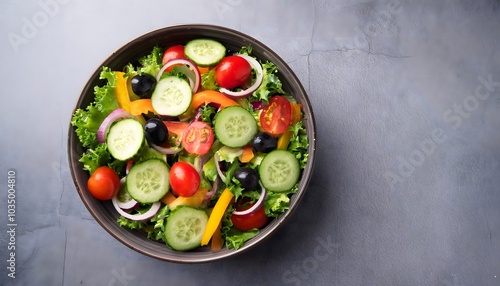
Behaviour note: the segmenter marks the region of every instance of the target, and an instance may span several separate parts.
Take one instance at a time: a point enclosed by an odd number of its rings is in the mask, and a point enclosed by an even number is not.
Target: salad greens
[[[95,100],[85,109],[77,109],[72,118],[71,124],[76,127],[76,133],[83,147],[94,147],[98,145],[97,136],[97,132],[103,120],[113,111],[119,107],[115,96],[114,91],[116,80],[116,74],[108,68],[104,67],[100,75],[100,79],[104,79],[108,82],[103,87],[96,86],[94,89]]]
[[[136,75],[147,74],[155,77],[162,67],[162,56],[164,52],[160,46],[154,46],[150,54],[138,60],[139,66],[128,64],[125,68],[125,73],[118,73],[107,67],[103,67],[100,77],[106,83],[102,86],[96,86],[94,90],[94,100],[85,108],[78,109],[74,112],[71,122],[82,145],[86,150],[82,155],[80,161],[83,165],[83,169],[91,174],[101,166],[109,166],[121,177],[125,176],[127,161],[116,160],[109,152],[107,143],[100,143],[98,139],[98,129],[109,114],[120,107],[115,95],[118,76],[128,77]],[[246,190],[235,176],[235,171],[243,165],[256,170],[259,166],[266,154],[261,152],[253,152],[252,157],[248,162],[242,163],[243,149],[224,146],[216,139],[207,157],[200,158],[183,150],[177,153],[166,156],[156,151],[145,144],[132,159],[136,162],[142,162],[152,158],[162,158],[169,166],[178,161],[184,161],[194,165],[200,160],[204,161],[202,167],[200,175],[202,187],[210,190],[217,182],[219,186],[209,201],[203,203],[205,208],[211,209],[225,188],[230,190],[236,201],[243,199],[249,204],[255,203],[259,199],[261,192],[256,190]],[[259,102],[263,105],[268,104],[272,96],[280,94],[290,98],[289,102],[295,102],[292,96],[287,94],[282,88],[282,84],[277,74],[277,68],[274,63],[267,61],[262,64],[262,83],[248,98],[237,101],[252,114],[258,124],[259,130],[264,130],[259,121],[263,109],[254,109],[250,103]],[[132,229],[139,229],[145,231],[150,239],[160,241],[165,241],[165,226],[171,211],[167,203],[162,203],[162,207],[151,219],[144,221],[133,220],[120,216],[117,221],[120,226]],[[256,227],[246,231],[242,231],[234,227],[231,216],[236,209],[231,203],[223,216],[221,232],[226,247],[237,249],[260,232]],[[300,165],[301,169],[305,168],[308,158],[308,147],[309,143],[302,120],[289,126],[287,132],[291,132],[287,150],[295,155]],[[298,189],[298,182],[292,189],[286,192],[275,192],[268,190],[263,204],[266,214],[270,219],[275,218],[288,210],[290,203],[290,198]],[[207,123],[213,128],[213,123],[218,111],[216,106],[210,104],[199,107],[199,120]],[[215,79],[215,68],[201,75],[201,90],[215,90],[219,88]],[[139,214],[145,213],[151,208],[151,204],[141,204],[132,211]],[[216,164],[225,166],[225,180],[220,179]],[[251,46],[245,46],[240,50],[240,54],[251,55],[252,50]],[[185,79],[184,75],[175,69],[169,74]],[[150,113],[143,115],[146,119],[152,117]],[[220,161],[216,162],[213,155],[217,155]]]

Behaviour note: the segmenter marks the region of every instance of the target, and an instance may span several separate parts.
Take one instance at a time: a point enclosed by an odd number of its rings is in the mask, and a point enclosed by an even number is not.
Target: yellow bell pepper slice
[[[277,149],[283,150],[287,149],[294,131],[287,130],[282,134],[278,140],[277,147]],[[301,109],[302,105],[300,104],[295,103],[291,103],[292,111],[292,117],[291,126],[297,123],[301,120],[302,115],[301,113]]]
[[[214,234],[223,217],[226,210],[234,196],[227,187],[222,193],[215,205],[209,217],[208,222],[206,227],[201,241],[201,245],[207,245]]]
[[[114,91],[116,99],[120,108],[124,109],[125,111],[130,112],[130,99],[127,84],[127,78],[124,78],[124,72],[121,72],[117,71],[116,74],[116,82]]]
[[[209,189],[205,188],[199,188],[193,196],[189,197],[184,197],[180,196],[168,204],[168,207],[172,210],[176,208],[178,206],[182,205],[194,207],[200,207]]]

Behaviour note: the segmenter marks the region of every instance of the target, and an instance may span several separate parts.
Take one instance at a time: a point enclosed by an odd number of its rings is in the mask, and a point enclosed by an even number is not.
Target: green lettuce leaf
[[[221,147],[216,153],[220,158],[220,159],[227,162],[232,163],[242,155],[243,150],[240,148],[233,148],[225,146]]]
[[[250,55],[252,51],[252,46],[250,45],[246,46],[243,46],[238,53],[239,54],[241,54]]]
[[[208,72],[201,75],[201,81],[202,89],[205,90],[218,90],[219,88],[215,80],[215,75],[216,69],[214,68],[208,71]]]
[[[127,219],[122,216],[117,219],[118,224],[122,227],[133,229],[140,229],[146,232],[149,239],[160,241],[163,241],[166,219],[168,217],[170,210],[167,205],[161,208],[156,215],[148,221],[140,222],[132,220]],[[143,213],[147,211],[152,206],[149,204],[144,204],[135,209],[134,212]]]
[[[265,200],[264,205],[265,210],[268,217],[277,217],[281,214],[288,210],[290,203],[290,199],[287,193],[280,193],[268,192]]]
[[[210,181],[213,182],[215,181],[218,175],[217,169],[215,164],[215,160],[213,156],[203,167],[203,173],[206,178]]]
[[[83,169],[88,171],[92,175],[96,169],[101,166],[106,165],[112,161],[112,158],[107,148],[107,143],[102,144],[98,144],[96,148],[89,148],[82,156],[79,161],[79,162],[83,163]]]
[[[293,132],[288,148],[288,150],[294,154],[298,160],[300,165],[301,169],[305,168],[309,155],[308,152],[309,141],[302,121],[301,121],[290,127]]]
[[[262,64],[263,72],[263,80],[261,84],[257,90],[253,92],[252,96],[254,100],[253,101],[257,100],[261,100],[265,104],[267,104],[269,97],[275,94],[283,94],[285,93],[282,88],[282,84],[280,80],[276,74],[278,70],[275,64],[271,62],[267,61],[266,63]]]
[[[259,230],[255,229],[243,232],[234,228],[231,228],[225,235],[225,244],[228,249],[233,249],[231,248],[237,249],[241,247],[245,242],[259,234]]]
[[[127,219],[122,216],[120,216],[117,220],[117,221],[120,226],[121,227],[125,227],[133,230],[136,229],[142,229],[147,226],[147,222],[141,222]]]
[[[156,76],[161,68],[162,66],[162,62],[163,50],[158,46],[154,46],[152,52],[148,55],[138,60],[141,66],[138,70],[138,74],[141,74],[146,73],[151,75],[156,78]]]
[[[101,79],[107,79],[107,84],[101,87],[97,86],[94,89],[95,100],[85,109],[77,109],[73,115],[71,123],[75,128],[76,133],[83,147],[94,147],[98,145],[97,136],[97,132],[103,120],[113,111],[119,107],[114,94],[114,89],[116,81],[116,74],[106,67],[103,67],[100,76]]]
[[[205,105],[201,107],[200,106],[201,119],[202,121],[207,123],[212,126],[213,126],[213,119],[215,115],[217,112],[216,108],[210,105]]]

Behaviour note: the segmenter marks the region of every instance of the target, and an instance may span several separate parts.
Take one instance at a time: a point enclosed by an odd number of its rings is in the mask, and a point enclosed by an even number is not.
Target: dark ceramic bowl
[[[309,160],[301,178],[298,192],[292,196],[289,210],[269,223],[257,236],[246,242],[244,246],[237,250],[224,248],[218,251],[211,251],[209,247],[203,247],[187,252],[177,252],[170,249],[163,243],[151,241],[140,231],[133,231],[118,226],[116,222],[118,214],[114,209],[110,201],[100,201],[92,197],[87,188],[88,173],[82,169],[82,164],[77,162],[84,151],[75,133],[74,129],[70,124],[68,140],[68,158],[72,176],[81,199],[91,214],[102,227],[120,242],[141,253],[162,260],[181,263],[197,263],[218,260],[244,252],[256,246],[277,231],[298,207],[299,202],[304,195],[311,177],[315,158],[315,126],[313,114],[309,100],[303,87],[296,76],[284,61],[272,50],[257,40],[240,32],[223,27],[207,25],[178,25],[164,28],[147,33],[129,42],[117,50],[98,66],[85,85],[77,102],[75,108],[86,108],[93,100],[93,92],[94,86],[104,84],[98,77],[102,66],[106,66],[114,70],[122,70],[125,65],[149,53],[154,45],[166,47],[178,44],[184,44],[191,39],[203,37],[212,38],[221,42],[227,48],[236,52],[243,46],[249,45],[253,47],[252,55],[261,60],[269,60],[277,65],[284,90],[292,94],[303,107],[305,125],[310,142],[309,149]]]

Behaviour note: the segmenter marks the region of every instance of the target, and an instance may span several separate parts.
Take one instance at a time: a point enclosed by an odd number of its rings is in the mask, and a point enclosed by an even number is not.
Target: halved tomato
[[[186,151],[192,154],[200,155],[204,155],[209,151],[212,146],[214,139],[214,134],[212,129],[210,125],[204,122],[200,121],[195,121],[188,126],[184,132],[182,140],[183,146]]]
[[[283,96],[273,96],[269,101],[268,105],[264,106],[260,116],[260,122],[263,129],[267,132],[271,134],[276,135],[280,134],[286,131],[290,125],[292,117],[291,103]]]

